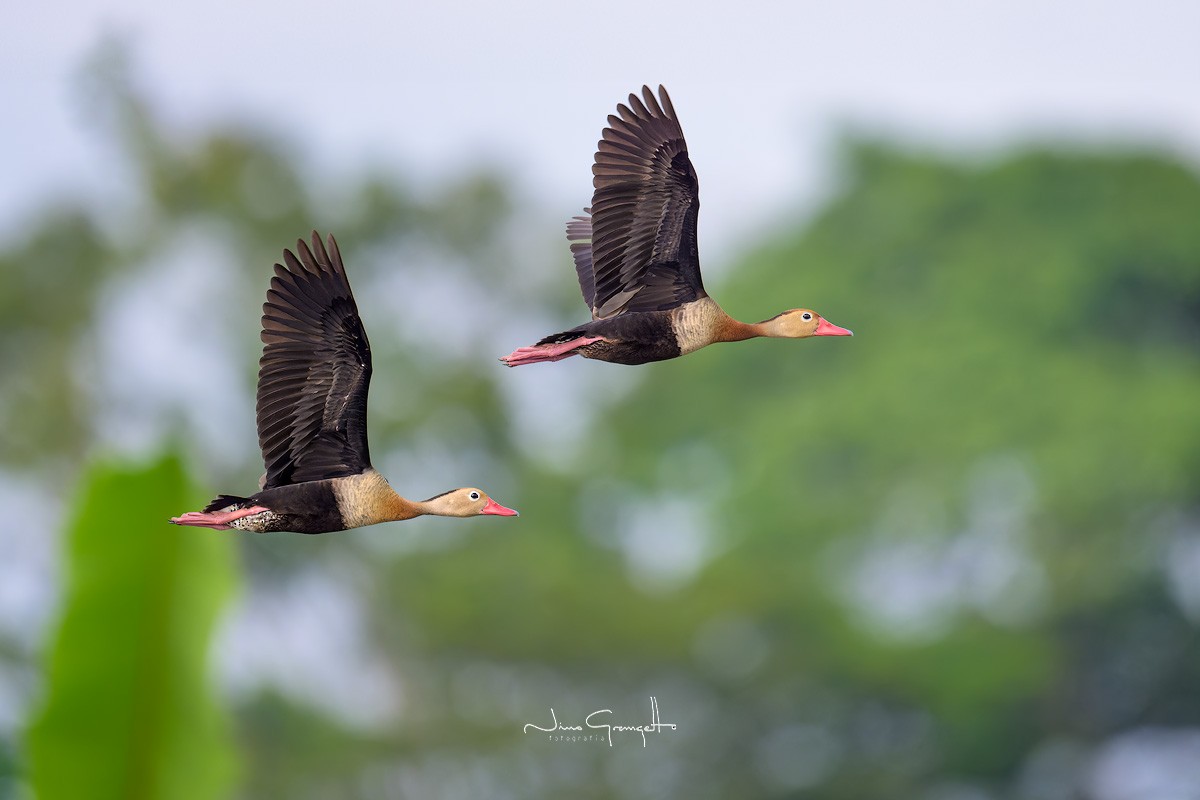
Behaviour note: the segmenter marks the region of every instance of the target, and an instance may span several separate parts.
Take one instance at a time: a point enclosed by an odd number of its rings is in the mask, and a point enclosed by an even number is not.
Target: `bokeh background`
[[[48,3],[10,9],[0,56],[4,167],[0,212],[0,798],[845,798],[1179,800],[1200,797],[1200,372],[1200,6],[1183,2],[605,4],[130,3]],[[475,484],[524,513],[520,520],[419,520],[317,538],[172,529],[164,518],[252,486],[261,470],[252,423],[259,307],[278,252],[314,228],[338,235],[376,357],[370,421],[375,464],[412,498]],[[638,369],[579,360],[505,371],[495,357],[585,318],[561,225],[590,200],[590,157],[607,113],[644,82],[670,88],[702,183],[701,244],[709,289],[733,316],[754,320],[803,304],[856,331],[854,340],[745,342]],[[523,725],[576,724],[599,708],[616,724],[649,724],[651,696],[670,731],[558,742]]]

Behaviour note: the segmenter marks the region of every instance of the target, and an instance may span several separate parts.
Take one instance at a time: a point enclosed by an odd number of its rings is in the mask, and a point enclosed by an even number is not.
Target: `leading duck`
[[[592,204],[586,215],[573,218],[566,228],[583,297],[592,314],[592,321],[520,348],[499,360],[511,367],[558,360],[574,356],[633,365],[679,357],[716,342],[738,341],[759,337],[798,338],[853,335],[851,331],[834,325],[810,309],[791,309],[760,323],[745,323],[729,317],[703,289],[697,247],[698,184],[678,119],[665,88],[659,86],[659,99],[644,85],[641,99],[631,93],[628,105],[617,105],[618,116],[609,116],[594,158]]]

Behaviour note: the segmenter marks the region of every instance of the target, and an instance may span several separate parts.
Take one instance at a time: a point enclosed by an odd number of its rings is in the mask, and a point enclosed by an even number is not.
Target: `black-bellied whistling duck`
[[[791,309],[760,323],[744,323],[729,317],[703,289],[697,250],[698,183],[679,122],[665,88],[659,86],[660,105],[647,85],[642,88],[642,100],[631,93],[628,106],[617,105],[619,116],[609,116],[595,155],[592,203],[585,216],[574,217],[566,227],[584,300],[591,309],[592,322],[546,337],[533,346],[520,348],[500,360],[510,367],[576,356],[624,364],[639,364],[678,357],[716,342],[738,341],[758,337],[798,338],[853,335],[808,309]]]
[[[260,491],[248,497],[220,495],[201,512],[190,512],[170,520],[175,524],[223,529],[234,528],[257,532],[287,531],[316,534],[427,515],[462,517],[481,515],[517,516],[517,512],[496,503],[478,488],[459,488],[418,503],[399,496],[370,464],[366,429],[368,388],[372,370],[370,348],[334,237],[329,236],[327,250],[314,230],[311,249],[300,239],[295,252],[284,250],[284,265],[277,264],[263,309],[261,338],[265,345],[260,364],[257,398],[257,427],[266,473],[260,481]]]

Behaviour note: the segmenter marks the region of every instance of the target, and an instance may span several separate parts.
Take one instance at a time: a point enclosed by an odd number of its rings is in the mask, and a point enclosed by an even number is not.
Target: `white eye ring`
[[[802,315],[802,319],[806,320],[807,321],[812,319],[812,314],[808,312],[804,312]]]
[[[469,495],[470,500],[475,501],[480,500],[480,493],[476,491],[472,491]]]

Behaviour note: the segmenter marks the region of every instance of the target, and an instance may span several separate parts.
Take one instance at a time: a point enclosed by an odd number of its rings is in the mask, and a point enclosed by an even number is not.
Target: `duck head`
[[[423,505],[427,507],[429,513],[440,516],[461,517],[468,517],[481,515],[520,516],[516,510],[503,506],[493,500],[480,489],[469,487],[452,490],[425,501]]]
[[[853,336],[853,332],[833,324],[810,309],[799,308],[786,311],[760,324],[765,334],[770,337],[787,338],[805,338],[815,336]]]

